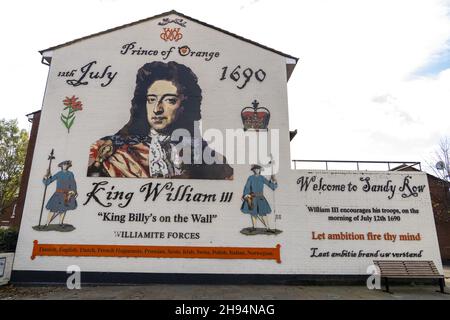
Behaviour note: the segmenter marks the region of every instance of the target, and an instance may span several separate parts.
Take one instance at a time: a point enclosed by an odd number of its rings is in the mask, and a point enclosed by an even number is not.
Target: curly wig
[[[194,122],[201,119],[201,111],[202,91],[198,84],[198,78],[188,66],[172,61],[167,63],[156,61],[144,65],[138,70],[136,78],[136,85],[133,98],[131,102],[131,116],[128,122],[117,134],[123,137],[134,135],[148,135],[150,130],[150,125],[148,121],[146,104],[147,102],[147,90],[156,80],[167,80],[172,82],[177,88],[178,94],[185,98],[182,102],[183,112],[179,118],[167,128],[169,132],[179,128],[183,128],[188,130],[193,136]]]

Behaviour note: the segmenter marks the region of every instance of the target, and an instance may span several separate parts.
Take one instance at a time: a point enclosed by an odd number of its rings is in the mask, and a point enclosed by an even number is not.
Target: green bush
[[[0,229],[0,252],[15,252],[18,236],[18,231],[14,229],[8,228],[10,229]]]

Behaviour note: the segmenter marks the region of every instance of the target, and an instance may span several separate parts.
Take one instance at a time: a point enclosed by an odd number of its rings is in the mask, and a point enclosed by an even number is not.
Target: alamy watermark
[[[193,134],[188,129],[175,129],[170,136],[166,137],[171,143],[171,153],[170,155],[172,162],[181,162],[185,164],[223,164],[225,161],[229,164],[259,164],[263,166],[268,164],[272,165],[273,174],[278,173],[279,167],[280,143],[280,135],[278,129],[269,129],[261,131],[238,129],[226,129],[224,134],[222,130],[211,128],[202,131],[202,127],[201,122],[195,120]],[[160,136],[155,136],[155,141],[162,140]]]
[[[381,281],[380,270],[378,266],[374,265],[369,265],[366,270],[366,273],[371,275],[367,278],[366,283],[366,285],[369,290],[375,290],[373,289],[380,290],[381,288]]]
[[[69,290],[77,289],[77,290],[81,289],[81,268],[77,265],[72,265],[68,266],[66,271],[69,276],[66,281],[66,285]]]

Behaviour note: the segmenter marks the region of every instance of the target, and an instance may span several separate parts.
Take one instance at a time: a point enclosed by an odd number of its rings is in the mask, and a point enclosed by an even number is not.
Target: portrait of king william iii
[[[94,177],[159,178],[204,179],[229,180],[233,179],[233,168],[226,163],[225,157],[211,149],[201,136],[198,123],[201,119],[201,113],[202,91],[198,83],[198,78],[188,66],[172,61],[167,63],[155,61],[144,65],[137,71],[136,84],[133,98],[131,102],[130,119],[117,133],[102,138],[92,144],[90,149],[87,176]],[[211,156],[205,160],[204,154]]]

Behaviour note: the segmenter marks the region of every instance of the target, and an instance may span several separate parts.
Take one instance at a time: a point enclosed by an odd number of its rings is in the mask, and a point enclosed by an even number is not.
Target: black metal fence
[[[293,169],[311,169],[334,170],[346,170],[369,171],[390,171],[405,170],[412,168],[417,170],[422,171],[421,164],[420,162],[412,161],[367,161],[345,160],[292,160],[293,164]]]

